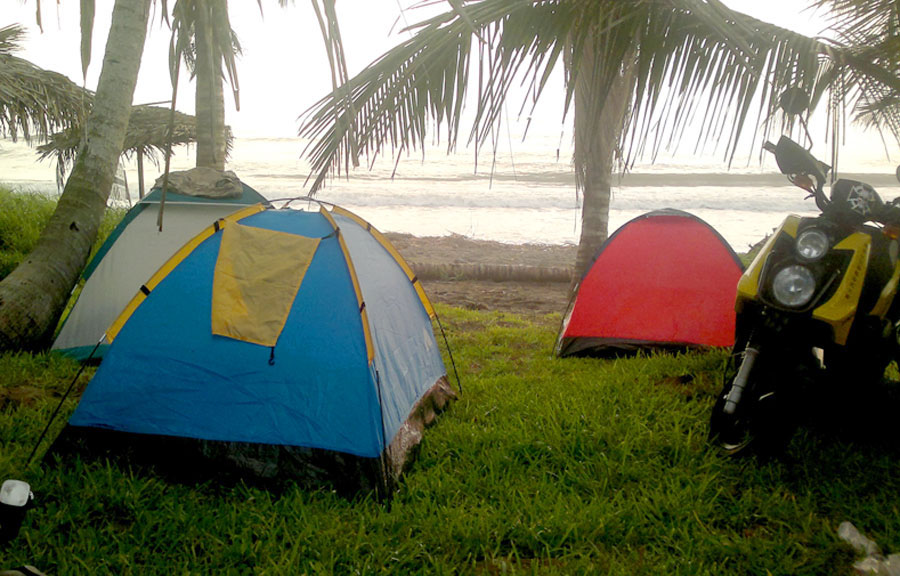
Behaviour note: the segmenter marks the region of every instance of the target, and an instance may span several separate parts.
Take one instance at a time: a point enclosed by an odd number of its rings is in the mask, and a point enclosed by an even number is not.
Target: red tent
[[[647,349],[675,349],[689,347],[732,346],[734,337],[736,288],[743,266],[735,253],[720,235],[704,221],[686,212],[668,209],[648,213],[631,220],[619,229],[603,244],[577,290],[564,319],[556,347],[558,356],[611,354]]]

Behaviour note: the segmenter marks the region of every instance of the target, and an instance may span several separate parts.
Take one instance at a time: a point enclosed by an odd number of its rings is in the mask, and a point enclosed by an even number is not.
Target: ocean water
[[[457,234],[479,239],[516,243],[578,244],[581,200],[576,193],[570,150],[547,138],[527,144],[480,151],[476,165],[474,151],[463,151],[448,155],[440,148],[402,156],[397,164],[391,158],[379,159],[351,171],[351,176],[331,179],[316,197],[352,210],[383,231],[403,232],[421,236]],[[726,171],[726,166],[713,160],[690,157],[646,165],[637,164],[629,174],[615,180],[610,213],[610,233],[629,220],[654,209],[673,208],[690,212],[713,226],[737,251],[743,251],[774,229],[787,214],[814,215],[818,210],[801,189],[793,187],[774,168],[774,161],[760,167],[758,161]],[[227,167],[269,200],[306,196],[308,166],[300,157],[305,143],[297,138],[238,138]],[[56,195],[55,162],[37,162],[35,152],[23,144],[0,140],[0,182],[21,190]],[[885,200],[900,196],[900,188],[888,163],[861,166],[866,174],[841,174],[871,182]],[[137,168],[133,161],[123,165],[129,192],[117,188],[115,202],[127,204],[137,198]],[[193,149],[180,148],[172,158],[172,170],[193,167]],[[145,161],[145,179],[148,189],[162,170]]]

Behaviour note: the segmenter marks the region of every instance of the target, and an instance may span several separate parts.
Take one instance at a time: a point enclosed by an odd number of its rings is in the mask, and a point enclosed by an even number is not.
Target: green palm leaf
[[[53,132],[66,128],[81,118],[90,102],[91,94],[61,74],[41,69],[29,62],[16,56],[24,31],[17,24],[0,28],[0,135],[14,140],[21,136],[27,142],[44,139]]]
[[[889,131],[895,139],[900,140],[900,81],[900,4],[892,0],[819,0],[815,6],[829,10],[829,29],[834,35],[844,61],[847,63],[841,83],[850,98],[856,98],[859,102],[855,109],[855,118],[866,126]],[[838,96],[846,96],[841,91]]]
[[[871,97],[876,75],[890,76],[879,62],[869,63],[869,70],[850,69],[854,61],[836,45],[803,36],[733,11],[716,0],[476,0],[454,4],[453,9],[412,26],[413,35],[306,111],[299,134],[313,140],[305,152],[312,164],[315,192],[330,174],[346,171],[359,153],[371,160],[388,150],[395,154],[424,145],[428,131],[446,124],[448,149],[456,147],[469,83],[477,82],[476,110],[467,142],[481,145],[499,120],[510,92],[520,84],[528,87],[528,97],[519,106],[524,113],[539,100],[552,70],[563,60],[566,68],[566,113],[571,105],[576,82],[587,82],[597,111],[584,116],[599,123],[599,112],[613,85],[627,77],[632,84],[621,146],[626,164],[642,153],[656,154],[662,146],[676,145],[690,123],[700,123],[699,146],[714,140],[730,160],[739,144],[746,121],[755,118],[765,135],[772,127],[779,95],[786,87],[800,87],[819,97],[838,80]]]

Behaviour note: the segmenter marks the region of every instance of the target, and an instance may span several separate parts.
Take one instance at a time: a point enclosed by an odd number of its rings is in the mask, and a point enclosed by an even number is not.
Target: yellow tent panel
[[[212,304],[212,334],[272,347],[276,345],[304,276],[317,250],[319,239],[241,225],[234,223],[224,228],[214,274]]]

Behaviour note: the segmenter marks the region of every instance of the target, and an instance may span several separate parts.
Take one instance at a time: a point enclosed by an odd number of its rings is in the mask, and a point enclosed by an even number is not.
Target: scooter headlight
[[[815,228],[808,228],[799,234],[796,241],[796,249],[799,255],[804,259],[810,261],[814,261],[819,259],[827,253],[829,246],[829,241],[827,236],[821,229]]]
[[[812,272],[806,267],[799,265],[792,265],[784,268],[775,275],[772,286],[774,297],[783,306],[794,308],[802,307],[809,303],[815,292],[816,283]]]

